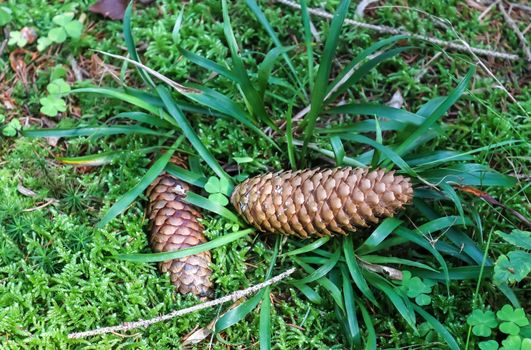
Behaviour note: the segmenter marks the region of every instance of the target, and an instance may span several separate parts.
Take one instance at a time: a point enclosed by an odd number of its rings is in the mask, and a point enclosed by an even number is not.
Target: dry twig
[[[350,19],[345,19],[345,23],[352,26],[373,30],[378,32],[396,35],[399,34],[407,35],[415,39],[422,40],[436,45],[463,52],[471,52],[479,55],[515,61],[521,59],[521,57],[517,55],[503,52],[472,47],[465,43],[460,44],[418,34],[408,32],[404,30],[382,25],[377,25],[355,21]],[[313,15],[329,19],[333,18],[333,14],[318,9],[308,8],[308,12]],[[289,0],[273,0],[279,3],[296,9],[301,9],[300,5]]]
[[[528,62],[531,62],[531,52],[527,44],[527,41],[525,37],[520,30],[517,25],[512,18],[506,11],[502,2],[500,2],[499,4],[498,2],[498,7],[504,18],[507,24],[514,32],[518,38],[522,47],[525,57]]]
[[[174,311],[168,314],[160,316],[147,320],[141,320],[133,322],[127,322],[117,326],[105,327],[83,332],[73,333],[68,335],[68,339],[77,339],[97,335],[129,330],[142,327],[146,327],[159,322],[164,321],[180,316],[214,306],[230,301],[235,301],[243,297],[256,292],[266,287],[276,283],[286,278],[295,272],[296,268],[292,268],[262,283],[250,287],[246,289],[237,291],[218,299],[192,306],[192,307]]]

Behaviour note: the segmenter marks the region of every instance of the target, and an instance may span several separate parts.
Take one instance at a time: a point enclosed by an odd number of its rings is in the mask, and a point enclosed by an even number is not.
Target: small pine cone
[[[394,171],[386,172],[380,169],[372,171],[362,168],[346,168],[304,170],[292,172],[269,173],[248,179],[236,187],[231,197],[231,203],[246,221],[261,231],[302,237],[331,235],[340,234],[344,235],[358,227],[367,227],[369,223],[378,223],[379,218],[392,216],[396,210],[400,209],[412,199],[413,190],[409,179],[402,176],[395,176]]]
[[[186,183],[167,173],[163,173],[149,186],[146,192],[149,198],[148,215],[150,222],[150,241],[153,251],[158,252],[174,251],[188,248],[207,241],[203,233],[204,228],[198,219],[202,216],[194,207],[182,200],[190,188]],[[209,266],[211,259],[210,251],[159,263],[160,272],[169,272],[171,281],[181,294],[191,293],[200,297],[212,297],[212,283],[210,279],[212,272]],[[171,161],[179,166],[186,167],[186,163],[177,157],[173,157]]]

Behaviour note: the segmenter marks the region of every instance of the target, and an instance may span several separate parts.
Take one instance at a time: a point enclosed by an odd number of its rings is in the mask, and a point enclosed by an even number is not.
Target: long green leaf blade
[[[131,203],[160,175],[169,161],[175,150],[183,140],[182,135],[166,153],[159,157],[142,178],[139,183],[126,193],[120,197],[114,205],[108,210],[104,216],[95,227],[102,228],[113,219],[128,208]]]
[[[144,253],[120,254],[116,256],[117,259],[127,261],[140,263],[155,262],[159,262],[182,258],[217,248],[247,236],[255,231],[252,229],[246,229],[239,231],[230,233],[207,242],[188,248],[180,250],[160,253]]]

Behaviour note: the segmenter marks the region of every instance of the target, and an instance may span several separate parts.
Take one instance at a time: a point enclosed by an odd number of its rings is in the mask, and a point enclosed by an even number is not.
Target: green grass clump
[[[17,112],[38,116],[48,83],[55,81],[57,65],[69,72],[70,56],[80,60],[95,53],[88,48],[134,59],[120,71],[123,60],[101,56],[109,64],[117,65],[119,83],[108,77],[88,76],[91,81],[75,82],[70,72],[65,76],[75,93],[64,97],[68,105],[80,108],[80,117],[74,109],[55,117],[58,130],[24,130],[26,136],[59,136],[69,139],[53,147],[44,140],[0,138],[2,201],[0,205],[0,343],[7,348],[106,348],[110,347],[171,348],[180,346],[183,336],[219,316],[211,346],[223,349],[225,343],[240,347],[283,348],[398,348],[418,343],[433,347],[473,348],[483,340],[468,319],[480,309],[507,310],[504,304],[521,302],[529,281],[493,281],[493,262],[516,248],[499,237],[525,225],[508,211],[459,190],[455,185],[479,186],[502,203],[522,213],[528,212],[527,155],[529,89],[506,80],[505,85],[518,101],[493,88],[493,78],[469,68],[473,62],[462,54],[445,53],[425,67],[435,51],[429,46],[402,38],[386,38],[383,43],[370,32],[340,25],[342,17],[352,12],[347,1],[329,1],[324,8],[337,14],[333,22],[314,21],[323,41],[317,44],[309,31],[308,14],[250,0],[228,6],[224,2],[208,1],[185,5],[180,32],[171,33],[181,5],[158,2],[126,17],[124,37],[121,24],[103,21],[90,14],[85,20],[83,36],[43,53],[50,67],[37,74],[28,88],[8,70],[13,99],[18,102],[15,111],[0,111],[11,121]],[[131,332],[125,337],[106,335],[81,340],[67,340],[67,333],[149,318],[198,303],[193,297],[176,295],[167,278],[158,274],[154,264],[118,260],[156,261],[160,256],[148,254],[141,192],[167,162],[163,155],[153,166],[147,156],[171,145],[190,155],[191,173],[167,166],[167,170],[202,187],[209,178],[227,177],[232,183],[266,170],[340,163],[394,168],[414,178],[418,191],[414,206],[398,219],[386,219],[376,228],[348,238],[302,242],[252,234],[229,210],[206,198],[206,193],[188,197],[212,212],[205,217],[206,235],[214,245],[244,230],[243,238],[213,249],[213,277],[218,297],[252,285],[295,265],[299,270],[294,279],[251,296],[232,309],[225,305]],[[52,18],[60,13],[74,12],[78,18],[87,11],[87,5],[67,2],[51,5],[35,0],[13,5],[11,27],[34,26],[42,37],[54,26]],[[478,46],[483,46],[478,34],[493,35],[499,30],[477,20],[478,13],[457,3],[441,6],[422,0],[417,7],[454,23],[455,30]],[[422,12],[381,7],[366,20],[434,34],[453,40],[452,31],[440,32]],[[331,99],[324,98],[335,77],[357,57],[362,64],[343,90]],[[367,264],[379,264],[412,274],[403,281],[393,281],[366,268]],[[198,90],[177,93],[151,74],[146,67]],[[288,131],[278,127],[311,102],[310,113]],[[503,76],[524,74],[522,62],[511,65],[498,64],[496,74]],[[382,105],[399,88],[405,100],[402,112]],[[57,161],[66,162],[104,162],[100,168],[70,168]],[[524,341],[530,336],[524,326],[506,342]],[[507,46],[519,47],[514,33],[507,33]],[[28,197],[16,190],[19,184],[36,192]],[[144,65],[133,68],[136,47]],[[370,46],[382,56],[369,57]],[[7,67],[6,52],[0,58],[1,65]],[[82,131],[87,138],[73,138]],[[507,335],[500,325],[498,336]],[[197,347],[207,346],[210,336]]]

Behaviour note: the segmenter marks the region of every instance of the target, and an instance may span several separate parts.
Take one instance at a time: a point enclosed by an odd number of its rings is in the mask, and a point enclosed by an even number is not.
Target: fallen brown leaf
[[[95,4],[91,6],[89,10],[94,13],[96,13],[109,18],[113,20],[122,20],[126,9],[128,4],[128,2],[124,0],[98,0]]]
[[[529,227],[531,227],[531,221],[529,220],[523,215],[517,211],[501,203],[486,192],[480,190],[474,187],[470,186],[455,186],[460,190],[467,193],[471,194],[484,200],[490,204],[494,206],[498,206],[510,212],[515,216],[523,223]]]

